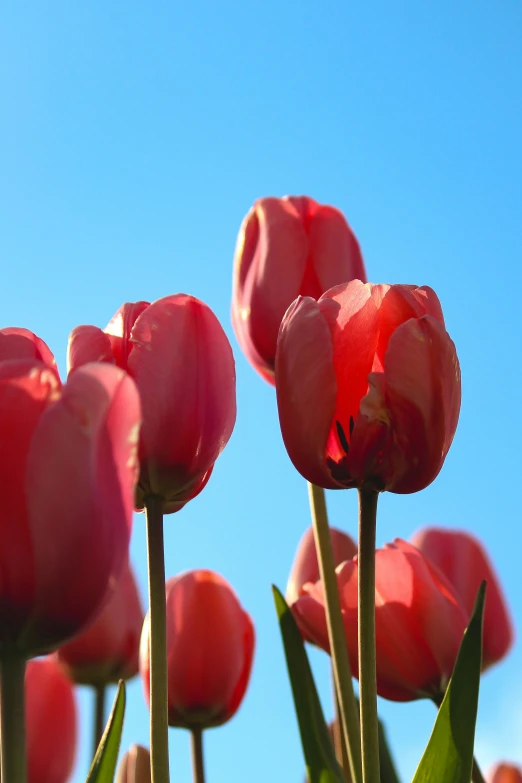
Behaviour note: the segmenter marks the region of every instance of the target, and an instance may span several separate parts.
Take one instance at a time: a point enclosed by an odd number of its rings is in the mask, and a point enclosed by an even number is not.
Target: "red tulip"
[[[363,486],[400,493],[415,492],[427,486],[439,473],[454,436],[460,407],[460,373],[455,348],[445,329],[439,302],[432,289],[400,285],[372,285],[355,280],[330,290],[317,301],[301,296],[286,312],[279,334],[276,363],[277,398],[283,438],[291,460],[304,477],[314,484],[330,489]]]
[[[490,561],[481,543],[469,533],[464,531],[456,531],[439,528],[426,528],[415,534],[411,542],[443,572],[452,585],[467,613],[471,615],[480,584],[486,578],[487,583],[483,630],[483,647],[482,668],[485,669],[505,657],[513,642],[513,631],[505,600],[497,577]]]
[[[314,539],[313,529],[310,527],[304,534],[299,543],[286,589],[286,599],[288,604],[292,605],[302,593],[303,586],[307,583],[316,583],[320,577],[318,559]],[[334,559],[334,567],[346,560],[351,560],[357,553],[357,545],[349,535],[335,528],[329,527]]]
[[[127,565],[109,601],[93,623],[78,636],[58,650],[58,658],[70,678],[76,683],[86,685],[103,685],[129,679],[135,676],[139,669],[139,646],[144,614],[136,582],[131,569]]]
[[[151,304],[144,302],[123,305],[103,331],[93,326],[81,326],[74,329],[69,339],[68,364],[71,371],[89,361],[111,362],[126,370],[135,381],[140,391],[143,415],[140,444],[141,471],[136,496],[136,507],[141,510],[150,495],[163,497],[165,514],[175,512],[202,490],[209,478],[216,460],[228,441],[234,427],[236,412],[234,359],[228,339],[213,312],[202,302],[192,297],[179,294],[160,299]]]
[[[77,746],[77,711],[73,687],[53,658],[44,658],[29,661],[26,668],[25,683],[26,737],[28,783],[66,783],[72,771]]]
[[[243,609],[230,585],[219,574],[206,570],[194,570],[170,579],[166,584],[168,692],[169,726],[203,729],[223,724],[235,714],[245,694],[251,671],[254,648],[254,628],[251,618]],[[148,702],[150,670],[149,653],[150,623],[148,614],[144,623],[140,649],[140,670]]]
[[[151,783],[150,754],[149,750],[139,745],[134,744],[123,756],[118,769],[115,783]]]
[[[397,538],[394,542],[376,551],[376,652],[377,690],[381,696],[394,701],[407,701],[424,697],[438,698],[444,692],[453,670],[462,637],[469,617],[443,574],[413,546]],[[337,573],[347,645],[353,672],[358,672],[357,642],[358,634],[357,609],[357,557],[338,566]],[[303,633],[322,649],[329,650],[322,582],[303,587],[304,594],[294,604],[292,608]]]
[[[499,763],[489,771],[487,778],[488,783],[522,783],[522,770],[518,767],[514,765],[506,763]]]
[[[44,362],[49,367],[57,371],[55,359],[52,353],[44,341],[28,330],[23,328],[11,327],[0,329],[0,361],[15,359],[32,359]]]
[[[310,197],[259,198],[243,220],[237,241],[234,263],[232,321],[239,344],[252,365],[269,383],[274,384],[274,370],[278,330],[286,310],[299,294],[316,298],[333,286],[356,278],[366,280],[365,268],[358,242],[342,213],[333,207],[319,204]]]
[[[101,608],[127,557],[132,520],[132,500],[136,476],[138,427],[140,418],[139,399],[134,383],[120,369],[93,364],[75,373],[63,387],[56,373],[41,361],[21,359],[0,361],[0,471],[4,488],[0,512],[0,645],[15,645],[20,652],[29,656],[55,648],[81,629]]]

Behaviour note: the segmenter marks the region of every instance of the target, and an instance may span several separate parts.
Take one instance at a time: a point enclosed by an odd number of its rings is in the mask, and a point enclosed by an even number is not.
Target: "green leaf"
[[[275,603],[293,695],[308,775],[310,783],[343,783],[344,777],[336,758],[326,723],[301,635],[294,618],[283,596],[276,587],[272,586]]]
[[[125,710],[125,687],[124,682],[120,680],[111,713],[87,777],[86,783],[112,783],[114,778],[119,750]]]
[[[463,638],[453,673],[437,716],[429,742],[415,774],[413,783],[470,783],[474,749],[474,736],[478,702],[482,652],[482,626],[486,584],[483,582],[478,592],[472,616]]]

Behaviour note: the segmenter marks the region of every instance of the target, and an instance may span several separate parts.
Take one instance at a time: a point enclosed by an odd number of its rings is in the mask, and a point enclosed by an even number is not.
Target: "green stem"
[[[378,721],[377,708],[375,616],[375,565],[376,519],[378,493],[372,489],[360,488],[359,493],[358,590],[358,614],[359,674],[361,729],[363,783],[380,783]]]
[[[168,699],[167,692],[168,684],[167,671],[165,575],[163,533],[163,504],[161,498],[152,496],[147,499],[145,506],[147,534],[149,602],[150,610],[150,733],[151,777],[152,783],[169,783],[168,726]]]
[[[97,751],[99,743],[103,734],[105,726],[105,708],[106,686],[103,684],[94,685],[94,695],[95,701],[93,735],[93,758]]]
[[[342,716],[339,701],[334,685],[334,691],[333,695],[334,703],[334,720],[332,726],[332,734],[335,753],[337,760],[340,765],[347,782],[351,783],[352,780],[350,771],[350,767],[346,744],[344,738]]]
[[[191,736],[192,765],[193,769],[193,783],[205,783],[205,781],[203,747],[203,733],[201,729],[191,729]]]
[[[335,685],[339,700],[343,730],[349,761],[350,770],[354,783],[362,783],[360,735],[358,710],[354,692],[336,576],[327,513],[324,489],[308,482],[311,511],[316,549],[318,557],[320,575],[324,588],[328,634]]]
[[[25,740],[25,689],[24,685],[26,660],[18,655],[3,650],[0,660],[0,725],[1,747],[1,778],[4,783],[26,783],[27,776]]]

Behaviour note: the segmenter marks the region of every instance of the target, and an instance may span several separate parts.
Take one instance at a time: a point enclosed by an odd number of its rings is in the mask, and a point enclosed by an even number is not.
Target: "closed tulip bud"
[[[375,613],[377,690],[380,695],[393,701],[407,701],[425,697],[439,699],[444,692],[453,670],[460,644],[469,618],[446,578],[417,548],[397,538],[394,543],[376,551],[376,609]],[[337,575],[347,646],[353,672],[358,673],[358,654],[357,645],[358,631],[357,596],[358,564],[356,558],[337,567]],[[304,594],[294,604],[292,609],[304,634],[320,647],[329,651],[323,587],[321,582],[303,587]]]
[[[489,772],[487,776],[487,783],[522,783],[522,770],[520,767],[506,763],[500,763],[493,767]]]
[[[468,532],[450,530],[432,527],[421,530],[413,536],[412,543],[442,571],[450,582],[469,616],[471,616],[478,590],[482,581],[487,581],[483,626],[482,668],[485,669],[504,658],[513,644],[513,631],[505,599],[499,582],[492,565],[481,543]]]
[[[90,361],[112,362],[129,373],[136,383],[140,392],[143,416],[140,443],[140,476],[136,493],[136,508],[142,509],[150,495],[163,498],[163,513],[174,513],[202,490],[209,478],[216,460],[230,438],[236,418],[235,367],[231,346],[218,320],[209,307],[194,297],[179,294],[148,303],[124,304],[103,331],[93,326],[79,326],[71,333],[68,349],[68,366],[70,371]]]
[[[78,632],[103,606],[127,559],[133,512],[132,502],[137,472],[137,445],[140,416],[139,396],[133,381],[115,367],[92,365],[82,368],[62,386],[56,372],[41,361],[23,358],[0,361],[0,468],[4,489],[0,506],[0,528],[3,532],[0,554],[0,647],[14,647],[27,657],[54,649]]]
[[[117,771],[115,783],[151,783],[150,756],[149,750],[139,745],[135,744],[123,756]]]
[[[366,280],[364,264],[358,242],[342,213],[333,207],[319,204],[309,197],[303,197],[265,198],[257,200],[241,224],[235,252],[233,284],[232,321],[239,344],[251,364],[269,383],[274,384],[274,370],[278,330],[286,310],[298,295],[310,296],[316,299],[333,286],[354,279]]]
[[[121,679],[126,680],[135,676],[139,669],[139,646],[144,614],[136,582],[131,569],[127,566],[119,580],[109,601],[93,623],[71,641],[58,650],[57,655],[60,663],[71,680],[79,684],[96,686],[116,683]]]
[[[26,329],[14,327],[0,329],[0,361],[16,359],[30,359],[41,361],[49,367],[57,371],[56,363],[52,353],[44,341],[33,333]]]
[[[230,585],[219,574],[206,570],[190,571],[168,580],[166,586],[168,693],[168,725],[195,730],[218,726],[229,720],[239,708],[247,688],[253,660],[255,634],[252,620],[243,609]],[[140,669],[147,701],[150,693],[150,656],[149,649],[150,631],[149,614],[144,623],[140,648]]]
[[[372,285],[355,280],[330,290],[317,301],[301,296],[286,312],[279,334],[276,362],[276,384],[279,415],[283,439],[294,466],[311,483],[330,489],[366,486],[374,490],[407,493],[418,491],[430,484],[440,471],[456,430],[461,398],[460,371],[454,345],[446,331],[438,298],[431,289],[402,285]]]
[[[311,526],[304,534],[300,540],[291,571],[286,590],[286,601],[291,606],[301,594],[304,585],[309,582],[314,583],[318,581],[320,577],[318,561],[314,538],[313,530]],[[351,560],[357,553],[357,545],[349,535],[335,528],[329,527],[335,567],[346,560]]]
[[[27,771],[28,783],[66,783],[71,774],[76,753],[77,737],[77,710],[73,687],[54,659],[49,658],[30,660],[26,667],[25,684]]]

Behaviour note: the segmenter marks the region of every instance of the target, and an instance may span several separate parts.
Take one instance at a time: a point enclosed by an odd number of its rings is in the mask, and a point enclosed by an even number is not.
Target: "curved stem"
[[[105,725],[105,708],[106,686],[103,684],[99,684],[94,687],[95,706],[94,713],[93,742],[93,759],[97,751],[98,746],[104,731]]]
[[[205,781],[203,747],[203,733],[201,729],[191,729],[191,746],[192,756],[193,778],[194,783],[205,783]]]
[[[375,615],[375,564],[376,518],[378,494],[374,489],[360,488],[359,493],[358,607],[359,682],[360,692],[361,732],[363,779],[364,783],[380,783],[378,722],[377,709]]]
[[[167,663],[166,640],[166,601],[163,533],[163,504],[161,498],[152,496],[147,499],[145,507],[147,534],[149,602],[150,610],[150,733],[151,775],[152,783],[169,783],[168,728]]]
[[[24,686],[26,659],[5,650],[0,658],[0,724],[1,746],[1,780],[5,783],[26,783],[27,777],[27,771],[25,741],[25,690]]]
[[[308,483],[315,544],[318,557],[320,575],[324,588],[328,634],[336,690],[339,700],[343,730],[349,761],[350,770],[354,783],[362,783],[360,734],[358,709],[355,697],[342,617],[339,594],[335,571],[324,489],[312,484]]]

